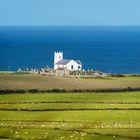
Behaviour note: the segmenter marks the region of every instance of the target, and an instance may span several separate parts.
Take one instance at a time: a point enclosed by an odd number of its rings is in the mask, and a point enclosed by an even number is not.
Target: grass
[[[140,139],[140,92],[119,92],[117,93],[59,93],[33,94],[29,93],[25,94],[6,94],[0,95],[0,140],[5,139],[36,139],[61,140],[59,139],[68,140],[114,140],[136,140]]]
[[[120,104],[106,103],[21,103],[19,104],[0,104],[0,110],[15,110],[32,111],[30,110],[35,111],[50,111],[57,110],[55,111],[59,110],[57,111],[66,110],[110,110],[108,109],[113,110],[139,110],[140,108],[140,104],[122,104],[124,105]],[[65,105],[65,109],[64,107]]]
[[[6,129],[2,131],[9,133],[8,134],[11,132],[12,133],[11,138],[17,138],[17,139],[21,137],[24,139],[28,139],[30,137],[32,139],[37,139],[58,140],[62,139],[69,140],[99,140],[97,139],[111,140],[115,138],[117,140],[126,140],[123,136],[124,135],[122,135],[115,137],[114,136],[116,135],[107,135],[109,134],[100,135],[100,133],[95,132],[95,133],[79,131],[75,131],[71,130],[70,131],[64,130],[51,130],[41,129],[43,130],[37,129],[29,129],[15,130],[13,131],[9,129]],[[131,140],[132,136],[131,136],[126,139],[129,140]],[[132,129],[131,132],[133,131]],[[130,132],[129,130],[128,133]],[[97,131],[96,129],[95,131]]]
[[[0,75],[0,90],[17,90],[21,89],[22,90],[37,89],[41,90],[56,89],[61,89],[70,90],[79,89],[83,90],[90,89],[104,89],[121,88],[119,89],[131,87],[132,88],[139,88],[140,86],[140,77],[135,76],[135,77],[130,76],[122,77],[115,77],[97,78],[90,78],[86,79],[78,78],[71,78],[57,77],[53,77],[38,75],[31,75],[27,74],[21,75],[15,75],[17,74],[12,75],[8,74],[10,75]]]
[[[29,93],[23,94],[10,94],[0,95],[0,103],[6,102],[10,102],[10,103],[14,102],[14,103],[18,102],[22,103],[27,102],[63,102],[61,103],[66,102],[96,102],[94,103],[99,102],[109,102],[113,103],[118,102],[126,103],[135,102],[140,102],[140,92],[118,92],[116,93],[61,93],[55,93],[37,94],[33,94]]]

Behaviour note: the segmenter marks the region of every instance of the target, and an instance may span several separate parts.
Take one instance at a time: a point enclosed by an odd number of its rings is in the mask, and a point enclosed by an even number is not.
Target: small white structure
[[[59,69],[63,69],[61,68],[66,69],[71,71],[78,70],[80,71],[82,68],[82,64],[80,60],[76,60],[70,59],[72,60],[64,59],[63,58],[63,52],[55,52],[54,55],[54,68],[55,70]]]

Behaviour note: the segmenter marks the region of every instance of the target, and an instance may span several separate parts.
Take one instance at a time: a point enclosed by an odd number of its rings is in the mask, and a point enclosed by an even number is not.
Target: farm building
[[[70,59],[71,60],[67,59],[63,59],[63,52],[55,52],[54,55],[54,68],[55,70],[60,69],[66,69],[70,71],[71,71],[80,70],[78,71],[82,70],[82,64],[80,60],[76,60]]]

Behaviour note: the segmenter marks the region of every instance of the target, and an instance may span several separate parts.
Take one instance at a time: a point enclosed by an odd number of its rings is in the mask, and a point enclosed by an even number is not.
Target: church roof
[[[65,59],[63,59],[59,61],[55,64],[64,65],[68,64],[71,60]],[[78,64],[82,64],[80,60],[72,60],[74,61]]]
[[[80,60],[73,60],[78,64],[82,64]]]

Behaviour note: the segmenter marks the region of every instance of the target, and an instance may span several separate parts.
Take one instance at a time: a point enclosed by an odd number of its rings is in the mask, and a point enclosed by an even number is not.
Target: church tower
[[[63,59],[63,52],[55,52],[54,55],[54,69],[57,69],[57,65],[56,64],[57,62]]]

